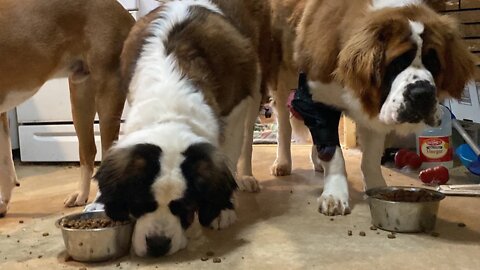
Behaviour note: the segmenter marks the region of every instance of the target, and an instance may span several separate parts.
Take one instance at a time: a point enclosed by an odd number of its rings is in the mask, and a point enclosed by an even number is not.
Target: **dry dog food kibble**
[[[394,239],[397,237],[393,234],[389,234],[387,235],[388,239]]]
[[[376,227],[372,225],[370,228],[370,230],[374,230],[374,231],[378,229]]]
[[[220,263],[221,261],[222,260],[218,257],[214,257],[216,258],[213,258],[213,263]]]
[[[48,234],[50,233],[46,232],[41,235],[45,237],[48,236],[50,235]]]
[[[347,233],[348,236],[352,236],[352,234],[353,234],[351,230],[348,230]]]
[[[66,228],[79,229],[91,229],[102,228],[113,227],[121,225],[127,224],[130,222],[128,221],[113,221],[109,219],[105,218],[91,218],[91,219],[69,220],[63,220],[61,221],[61,225]]]
[[[361,236],[366,236],[366,233],[364,231],[360,231],[359,234]]]
[[[424,190],[415,191],[407,190],[395,190],[393,191],[376,194],[371,197],[382,200],[400,202],[426,202],[438,200],[438,199],[435,195]]]
[[[209,257],[203,256],[205,257],[201,257],[201,261],[208,261],[209,259]]]
[[[466,227],[466,224],[464,223],[458,223],[458,225],[457,223],[458,227],[463,227],[461,228]]]

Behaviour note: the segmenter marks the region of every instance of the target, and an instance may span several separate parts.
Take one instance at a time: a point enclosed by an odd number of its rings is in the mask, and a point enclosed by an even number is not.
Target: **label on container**
[[[421,136],[418,138],[419,142],[419,152],[422,162],[445,162],[452,161],[453,157],[453,150],[450,144],[450,136],[432,137],[423,137]]]

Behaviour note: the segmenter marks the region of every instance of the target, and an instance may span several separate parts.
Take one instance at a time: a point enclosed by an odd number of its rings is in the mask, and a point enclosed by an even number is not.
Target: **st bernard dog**
[[[95,176],[101,194],[97,201],[104,204],[107,215],[116,220],[122,220],[132,217],[137,219],[132,239],[133,251],[139,256],[160,256],[174,253],[188,244],[185,234],[197,213],[200,224],[216,229],[223,229],[236,221],[234,196],[237,186],[248,191],[258,191],[258,183],[250,176],[235,178],[235,166],[242,150],[243,140],[252,140],[254,121],[258,113],[260,102],[261,69],[259,40],[262,24],[269,25],[268,10],[264,4],[256,1],[162,0],[159,7],[137,22],[126,41],[121,59],[122,73],[129,90],[128,96],[131,107],[125,126],[125,135],[111,148]]]
[[[475,58],[462,43],[456,23],[452,18],[438,14],[420,0],[272,0],[274,39],[282,44],[278,76],[273,80],[276,88],[273,94],[278,114],[279,134],[278,154],[272,169],[273,175],[285,175],[291,172],[289,115],[285,105],[289,90],[296,87],[297,69],[306,73],[308,88],[313,100],[332,106],[346,113],[356,121],[360,138],[359,143],[363,152],[361,165],[366,189],[386,185],[380,165],[386,134],[393,131],[403,135],[420,129],[426,125],[439,125],[438,102],[447,97],[459,98],[466,83],[475,73]],[[319,198],[319,211],[327,215],[346,214],[350,212],[348,186],[344,160],[340,146],[336,144],[318,145],[313,150],[313,160],[323,167],[325,172],[325,183],[323,192]]]

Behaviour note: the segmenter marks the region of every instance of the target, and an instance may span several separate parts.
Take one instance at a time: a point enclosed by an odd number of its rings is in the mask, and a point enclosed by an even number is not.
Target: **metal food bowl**
[[[108,218],[103,210],[73,214],[63,217],[56,221],[56,226],[61,229],[67,253],[76,261],[89,262],[98,262],[120,257],[128,253],[130,249],[134,223],[133,221],[123,224],[111,227],[90,229],[78,229],[64,227],[62,224],[69,221],[96,218]]]
[[[373,225],[380,229],[395,232],[425,232],[432,231],[435,225],[440,201],[445,198],[445,194],[432,190],[423,188],[411,187],[382,187],[370,189],[366,191],[370,208]],[[429,199],[426,201],[419,201],[420,196]]]

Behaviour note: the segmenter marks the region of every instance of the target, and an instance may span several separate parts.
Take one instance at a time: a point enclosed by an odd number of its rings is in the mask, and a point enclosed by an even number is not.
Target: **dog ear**
[[[115,220],[125,220],[129,218],[130,214],[135,217],[139,217],[145,213],[152,212],[157,208],[157,204],[150,190],[152,184],[160,171],[160,159],[161,151],[160,147],[150,144],[138,144],[127,148],[112,148],[107,154],[100,167],[94,177],[98,182],[99,187],[101,194],[98,201],[104,204],[106,213],[109,217]]]
[[[185,159],[181,166],[182,172],[188,183],[187,192],[186,197],[194,198],[198,207],[199,222],[204,226],[208,226],[220,213],[224,209],[233,209],[234,206],[231,200],[233,193],[237,187],[234,177],[226,162],[226,158],[212,145],[208,143],[197,143],[189,147],[184,153]]]
[[[440,75],[439,81],[437,86],[440,91],[448,93],[449,96],[456,98],[460,98],[466,84],[470,80],[474,78],[475,72],[479,72],[478,71],[474,63],[478,63],[478,60],[467,48],[459,35],[458,23],[453,18],[446,16],[441,16],[441,31],[444,35],[444,50],[440,56],[445,61],[442,65],[443,69]]]
[[[346,42],[338,56],[338,64],[334,74],[337,79],[345,86],[353,90],[361,100],[366,110],[374,114],[381,105],[380,103],[382,99],[380,90],[385,70],[385,54],[389,41],[395,36],[403,36],[401,32],[410,29],[406,20],[393,19],[368,22],[368,18],[366,23],[359,29],[355,31],[352,30],[353,35]]]

